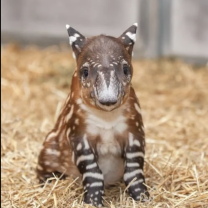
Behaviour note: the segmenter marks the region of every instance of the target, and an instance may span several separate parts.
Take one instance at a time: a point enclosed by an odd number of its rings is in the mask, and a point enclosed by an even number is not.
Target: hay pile
[[[176,60],[144,61],[134,61],[135,74],[133,82],[140,100],[143,111],[144,122],[146,126],[146,133],[147,141],[145,170],[146,182],[153,200],[144,204],[135,203],[125,192],[124,184],[120,184],[107,190],[104,199],[106,207],[115,208],[149,207],[147,208],[158,207],[171,208],[175,207],[190,208],[199,207],[208,208],[208,69],[204,67],[194,69],[193,67]],[[37,157],[45,135],[52,128],[60,108],[70,89],[70,81],[75,65],[67,46],[53,47],[41,50],[35,47],[19,48],[13,45],[2,46],[1,62],[2,72],[2,115],[1,119],[2,125],[1,163],[2,167],[1,185],[2,207],[7,208],[15,207],[19,208],[34,207],[53,208],[90,207],[89,205],[82,205],[83,189],[77,182],[69,178],[63,181],[53,178],[51,183],[42,188],[38,184],[35,173]]]

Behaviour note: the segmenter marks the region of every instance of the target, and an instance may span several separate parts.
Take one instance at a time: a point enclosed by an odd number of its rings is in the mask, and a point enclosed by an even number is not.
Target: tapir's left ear
[[[134,24],[125,31],[119,38],[120,40],[123,44],[130,55],[132,55],[133,48],[134,44],[136,41],[136,33],[138,25],[136,22],[135,24]]]
[[[73,57],[77,59],[82,50],[83,47],[86,42],[86,38],[80,33],[73,28],[68,25],[66,25],[66,27],[69,37],[69,42],[72,47],[73,51],[73,55],[76,57]]]

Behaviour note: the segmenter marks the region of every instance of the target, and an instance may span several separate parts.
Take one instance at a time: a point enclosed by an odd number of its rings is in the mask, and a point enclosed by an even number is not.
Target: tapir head
[[[129,95],[130,87],[133,71],[131,60],[133,47],[136,40],[136,36],[137,24],[134,24],[124,32],[121,36],[117,38],[109,36],[103,35],[87,38],[74,29],[68,25],[66,25],[69,36],[69,41],[72,47],[74,56],[76,58],[77,66],[77,72],[79,79],[81,92],[80,93],[82,98],[85,103],[96,108],[107,111],[111,111],[125,103],[125,102]]]

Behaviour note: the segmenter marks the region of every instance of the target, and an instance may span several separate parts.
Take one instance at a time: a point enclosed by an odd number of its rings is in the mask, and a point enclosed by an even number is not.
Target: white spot
[[[96,197],[93,199],[96,201],[99,199]]]
[[[90,155],[83,155],[78,158],[76,163],[77,165],[78,166],[80,162],[88,160],[93,160],[94,159],[94,155],[92,154],[88,154]]]
[[[83,180],[84,182],[85,178],[89,178],[88,177],[102,180],[104,179],[103,175],[99,173],[95,173],[87,172],[88,173],[84,173],[83,176]]]
[[[137,128],[139,125],[139,123],[137,121],[136,124]]]
[[[79,119],[76,119],[75,122],[76,125],[79,125]]]
[[[60,156],[60,151],[58,151],[54,149],[46,149],[45,152],[45,154],[50,155]]]
[[[110,66],[113,66],[113,64],[110,64]]]
[[[98,68],[102,66],[100,63],[97,67],[98,67]]]
[[[66,29],[68,30],[70,27],[70,25],[66,24]]]
[[[77,151],[80,151],[82,148],[82,144],[80,142],[77,146]]]
[[[77,71],[75,71],[74,76],[75,77],[77,77]]]
[[[69,37],[69,42],[71,46],[75,41],[76,41],[79,36],[80,38],[80,35],[76,33],[74,35]]]
[[[136,152],[134,153],[127,153],[126,156],[129,160],[130,159],[137,157],[144,157],[144,153],[140,152]]]
[[[125,39],[125,36],[123,36],[122,39]]]
[[[41,171],[43,170],[43,167],[40,165],[39,166],[38,164],[37,169]]]
[[[139,163],[127,163],[126,166],[129,167],[139,167],[140,166]]]
[[[51,164],[51,162],[50,161],[46,161],[43,163],[47,166],[50,166]]]
[[[98,166],[97,165],[96,163],[92,163],[94,164],[87,165],[86,169],[88,169],[86,170],[92,169]]]
[[[127,32],[126,35],[134,42],[136,42],[136,34],[135,33]]]
[[[133,25],[137,27],[138,27],[138,23],[134,23]]]
[[[92,194],[90,195],[91,199],[94,195]]]
[[[95,192],[95,195],[98,195],[99,193],[99,191]]]
[[[55,168],[59,167],[59,164],[57,163],[51,163],[51,165],[54,169]]]
[[[138,174],[143,174],[143,173],[142,169],[138,169],[131,172],[128,172],[124,174],[124,181],[128,181],[127,180],[134,177]]]
[[[138,113],[141,114],[142,114],[141,110],[137,103],[134,103],[135,108]]]
[[[135,186],[139,184],[143,183],[143,179],[138,179],[140,180],[134,181],[131,185],[131,186]],[[136,190],[135,189],[135,191],[136,191]]]
[[[79,99],[78,98],[76,102],[79,106],[82,102],[82,99],[80,98]]]
[[[68,123],[71,118],[73,113],[74,108],[74,105],[72,105],[70,111],[67,115],[65,119],[66,123],[67,121]]]
[[[69,166],[68,162],[64,162],[63,164],[65,168],[68,168]]]

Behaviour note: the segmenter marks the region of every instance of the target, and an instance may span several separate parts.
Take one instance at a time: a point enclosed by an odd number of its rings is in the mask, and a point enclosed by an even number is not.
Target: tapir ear
[[[74,58],[78,58],[78,57],[81,52],[84,45],[86,41],[86,38],[80,33],[73,28],[68,25],[66,25],[66,27],[69,37],[69,42],[72,47],[73,50],[73,54]]]
[[[132,55],[133,48],[134,44],[136,41],[136,33],[138,25],[136,22],[135,24],[134,24],[125,31],[119,38],[120,40],[123,44],[130,55]]]

